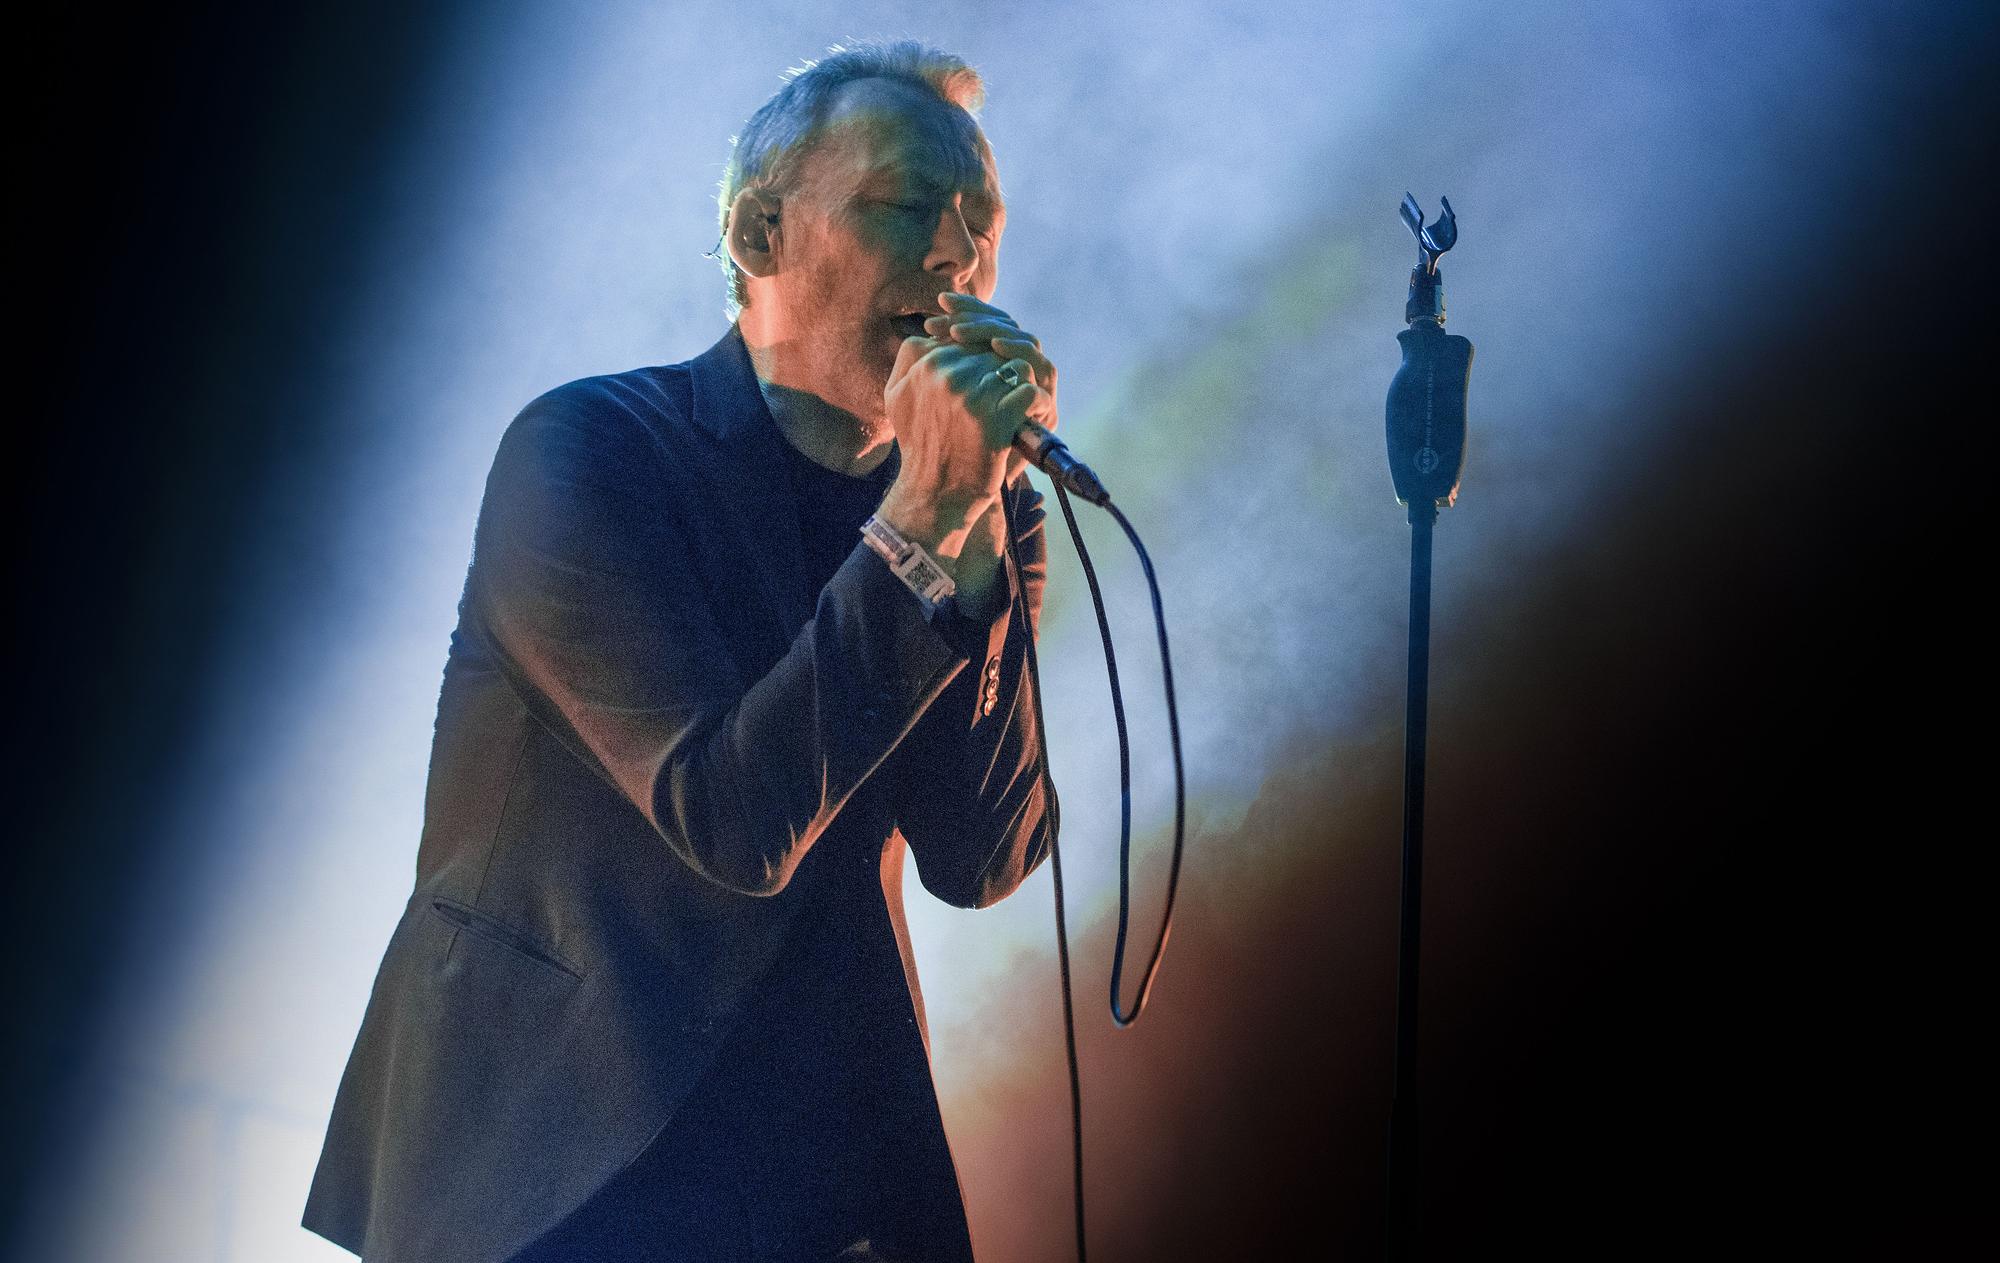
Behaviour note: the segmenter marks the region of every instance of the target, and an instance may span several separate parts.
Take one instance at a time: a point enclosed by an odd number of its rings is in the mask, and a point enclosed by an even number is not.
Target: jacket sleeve
[[[756,895],[777,894],[829,822],[965,666],[967,656],[926,622],[917,603],[873,553],[860,543],[821,593],[815,611],[778,662],[759,680],[740,679],[687,532],[676,528],[664,455],[635,417],[572,386],[539,398],[516,419],[501,442],[480,513],[464,613],[526,705],[549,730],[636,808],[679,859],[725,888]]]
[[[898,826],[915,856],[919,877],[928,891],[951,906],[985,908],[1012,893],[1043,860],[1050,849],[1049,794],[1040,766],[1041,739],[1027,666],[1027,639],[1037,631],[1048,564],[1042,497],[1021,477],[1008,523],[1015,545],[1005,563],[1011,601],[990,627],[965,623],[961,645],[974,655],[967,669],[952,679],[893,755],[885,771],[894,799]],[[1013,597],[1023,597],[1030,623],[1024,627]]]

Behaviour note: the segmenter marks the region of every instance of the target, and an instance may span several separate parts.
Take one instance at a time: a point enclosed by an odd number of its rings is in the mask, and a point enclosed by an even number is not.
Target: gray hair
[[[731,205],[744,188],[766,188],[782,194],[791,187],[801,159],[818,137],[836,89],[859,79],[884,78],[914,85],[975,118],[984,102],[985,88],[979,73],[958,56],[910,40],[892,42],[863,41],[831,46],[826,57],[785,71],[786,84],[752,115],[736,138],[718,192],[719,225],[726,238]],[[732,319],[748,301],[747,284],[723,242],[715,253],[727,281],[727,311]]]

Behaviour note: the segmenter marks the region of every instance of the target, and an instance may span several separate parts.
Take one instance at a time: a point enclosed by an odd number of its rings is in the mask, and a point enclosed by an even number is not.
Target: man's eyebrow
[[[901,194],[907,191],[922,196],[942,200],[954,192],[963,192],[965,204],[986,209],[995,219],[1004,218],[1006,211],[1005,198],[986,180],[984,172],[980,172],[979,183],[956,187],[950,179],[892,157],[881,160],[865,171],[861,185],[863,192]]]
[[[920,170],[895,165],[888,168],[884,175],[889,179],[932,196],[942,196],[951,191],[951,182]]]
[[[898,164],[886,163],[869,170],[863,177],[862,188],[875,192],[896,192],[913,191],[926,195],[940,195],[944,191],[942,183],[909,171]]]

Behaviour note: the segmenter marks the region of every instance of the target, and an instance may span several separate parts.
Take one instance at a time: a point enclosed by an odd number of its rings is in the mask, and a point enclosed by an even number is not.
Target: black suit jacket
[[[1046,794],[1017,606],[989,626],[925,618],[917,601],[860,540],[822,592],[807,591],[781,443],[734,328],[692,362],[573,382],[534,400],[506,430],[489,478],[439,704],[414,892],[388,946],[335,1105],[303,1220],[306,1227],[379,1263],[497,1263],[524,1247],[627,1165],[673,1118],[750,997],[793,984],[778,962],[788,928],[821,876],[808,858],[835,831],[876,844],[904,962],[909,960],[895,880],[905,839],[927,890],[955,906],[983,907],[1013,891],[1047,853]],[[1020,478],[1005,493],[1015,549],[1006,582],[1038,619],[1046,556],[1039,495]],[[798,1005],[839,1004],[839,997],[795,995]]]

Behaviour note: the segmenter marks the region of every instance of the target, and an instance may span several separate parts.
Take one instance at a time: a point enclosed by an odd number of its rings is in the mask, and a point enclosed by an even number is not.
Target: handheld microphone
[[[1024,421],[1012,440],[1013,448],[1064,490],[1100,507],[1108,506],[1110,497],[1097,476],[1071,453],[1065,444],[1050,431],[1031,421]],[[1015,388],[1023,384],[1018,372],[1010,362],[993,372],[1001,381]]]
[[[1063,442],[1048,430],[1032,422],[1026,422],[1013,438],[1013,448],[1066,491],[1100,507],[1108,506],[1110,495],[1093,471],[1074,456]]]

